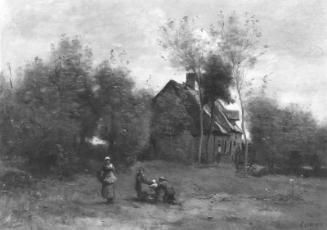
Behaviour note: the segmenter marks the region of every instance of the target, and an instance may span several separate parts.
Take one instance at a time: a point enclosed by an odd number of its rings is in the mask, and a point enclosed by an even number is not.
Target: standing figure
[[[219,164],[221,160],[222,152],[222,148],[220,142],[218,145],[216,156],[216,163]]]
[[[151,184],[153,183],[145,177],[144,170],[145,172],[144,168],[140,167],[138,171],[135,178],[135,189],[137,194],[137,198],[141,200],[143,200],[145,199],[147,195],[146,192],[144,192],[142,188],[142,184],[152,185]]]
[[[234,155],[233,159],[236,170],[237,171],[239,171],[241,167],[242,162],[241,161],[242,150],[240,145],[237,145]]]
[[[111,160],[109,156],[106,156],[104,160],[104,164],[101,169],[98,173],[97,175],[99,180],[102,185],[101,192],[102,197],[107,200],[108,203],[110,203],[114,201],[115,197],[115,187],[114,185],[117,180],[115,168],[113,164],[112,165]]]

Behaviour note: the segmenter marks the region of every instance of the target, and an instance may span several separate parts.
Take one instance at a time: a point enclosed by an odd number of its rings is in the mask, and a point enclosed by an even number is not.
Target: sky
[[[9,62],[14,70],[37,56],[45,59],[50,50],[50,44],[58,41],[61,34],[65,34],[69,36],[79,36],[81,40],[92,48],[94,54],[95,64],[108,57],[111,49],[119,47],[126,50],[130,70],[137,87],[151,88],[155,91],[160,90],[171,78],[181,82],[185,80],[185,73],[172,67],[168,61],[161,59],[162,51],[157,42],[159,35],[158,27],[169,18],[178,19],[184,16],[196,17],[204,24],[214,23],[217,19],[217,14],[221,10],[227,15],[234,11],[239,14],[247,12],[255,14],[260,21],[260,26],[263,36],[261,41],[269,46],[268,52],[260,59],[255,68],[248,72],[251,78],[259,78],[269,73],[268,93],[279,101],[282,106],[292,103],[299,103],[304,109],[312,111],[316,119],[322,123],[327,123],[327,75],[327,1],[323,0],[232,0],[94,0],[0,0],[0,29],[1,33],[0,62],[0,69],[6,73]]]

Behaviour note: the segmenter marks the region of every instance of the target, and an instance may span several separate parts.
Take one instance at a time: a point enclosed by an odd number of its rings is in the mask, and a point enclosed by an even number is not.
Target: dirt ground
[[[0,229],[82,229],[202,229],[233,230],[246,229],[251,230],[304,229],[308,230],[327,229],[327,184],[325,179],[313,178],[294,178],[272,175],[259,178],[249,177],[243,178],[236,175],[231,165],[223,164],[217,167],[201,168],[160,161],[153,161],[144,163],[138,163],[130,169],[119,173],[119,180],[116,186],[117,201],[109,205],[104,203],[100,195],[100,186],[94,173],[77,176],[71,181],[61,181],[53,179],[45,179],[38,182],[33,190],[22,190],[17,193],[8,194],[3,192],[0,198]],[[147,204],[135,201],[134,182],[135,171],[141,166],[145,167],[147,176],[153,179],[163,175],[176,187],[181,205],[172,206]],[[291,178],[295,182],[290,182]]]

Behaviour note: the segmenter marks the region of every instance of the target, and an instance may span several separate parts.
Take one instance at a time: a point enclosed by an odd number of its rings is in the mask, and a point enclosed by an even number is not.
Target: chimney
[[[192,89],[195,89],[195,85],[196,77],[195,73],[187,73],[186,76],[186,86]]]

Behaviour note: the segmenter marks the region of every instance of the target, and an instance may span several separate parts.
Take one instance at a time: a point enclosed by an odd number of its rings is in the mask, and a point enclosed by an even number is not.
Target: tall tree
[[[102,138],[108,142],[108,150],[115,160],[123,162],[133,159],[135,160],[138,155],[143,149],[147,143],[149,137],[150,121],[150,110],[149,108],[150,96],[143,92],[134,92],[134,83],[129,75],[129,71],[123,66],[113,66],[108,60],[98,66],[95,76],[96,82],[96,97],[99,102],[99,107],[100,119],[98,128],[101,139]]]
[[[253,15],[251,16],[245,15],[244,21],[234,13],[226,19],[222,13],[220,13],[217,25],[211,27],[211,35],[217,38],[217,42],[218,46],[217,53],[224,58],[224,60],[230,64],[232,68],[232,75],[235,82],[235,86],[240,104],[242,117],[241,125],[245,143],[245,174],[247,170],[248,160],[248,140],[245,123],[246,103],[245,103],[248,91],[249,82],[246,73],[247,69],[251,68],[256,64],[258,56],[262,55],[266,46],[260,46],[260,41],[261,33],[258,27],[258,19]]]
[[[125,107],[128,103],[129,97],[131,97],[130,93],[133,87],[133,83],[128,77],[128,72],[124,69],[114,69],[110,64],[108,60],[98,66],[95,77],[96,83],[98,88],[96,92],[97,97],[99,101],[100,111],[102,120],[101,137],[108,141],[109,145],[109,152],[115,156],[117,150],[115,147],[117,143],[117,140],[122,130],[120,119],[122,114]]]
[[[214,114],[215,100],[220,99],[228,104],[233,102],[230,89],[233,84],[232,71],[230,64],[223,61],[221,57],[215,54],[210,54],[207,58],[206,62],[204,66],[204,71],[202,83],[203,93],[203,104],[209,104],[211,113],[209,133],[207,134],[206,149],[206,154],[208,157],[208,151],[209,139],[211,136],[214,122]]]
[[[96,106],[97,102],[94,100],[92,86],[93,88],[94,80],[91,74],[92,69],[92,52],[90,48],[83,45],[77,37],[70,39],[64,35],[62,35],[60,40],[56,46],[52,45],[49,64],[48,64],[51,69],[51,75],[49,79],[58,90],[59,95],[67,101],[71,110],[73,110],[74,118],[79,119],[80,131],[78,138],[79,143],[84,144],[87,137],[91,137],[98,117]]]
[[[169,55],[169,59],[173,66],[183,69],[188,72],[194,73],[196,77],[196,81],[199,87],[198,88],[199,109],[200,135],[198,149],[198,158],[199,164],[201,161],[202,148],[203,138],[203,98],[201,86],[202,84],[203,71],[205,60],[209,50],[205,47],[210,43],[204,40],[201,36],[201,29],[195,29],[194,24],[188,17],[185,17],[178,22],[172,20],[160,27],[162,34],[160,45],[167,51]]]

